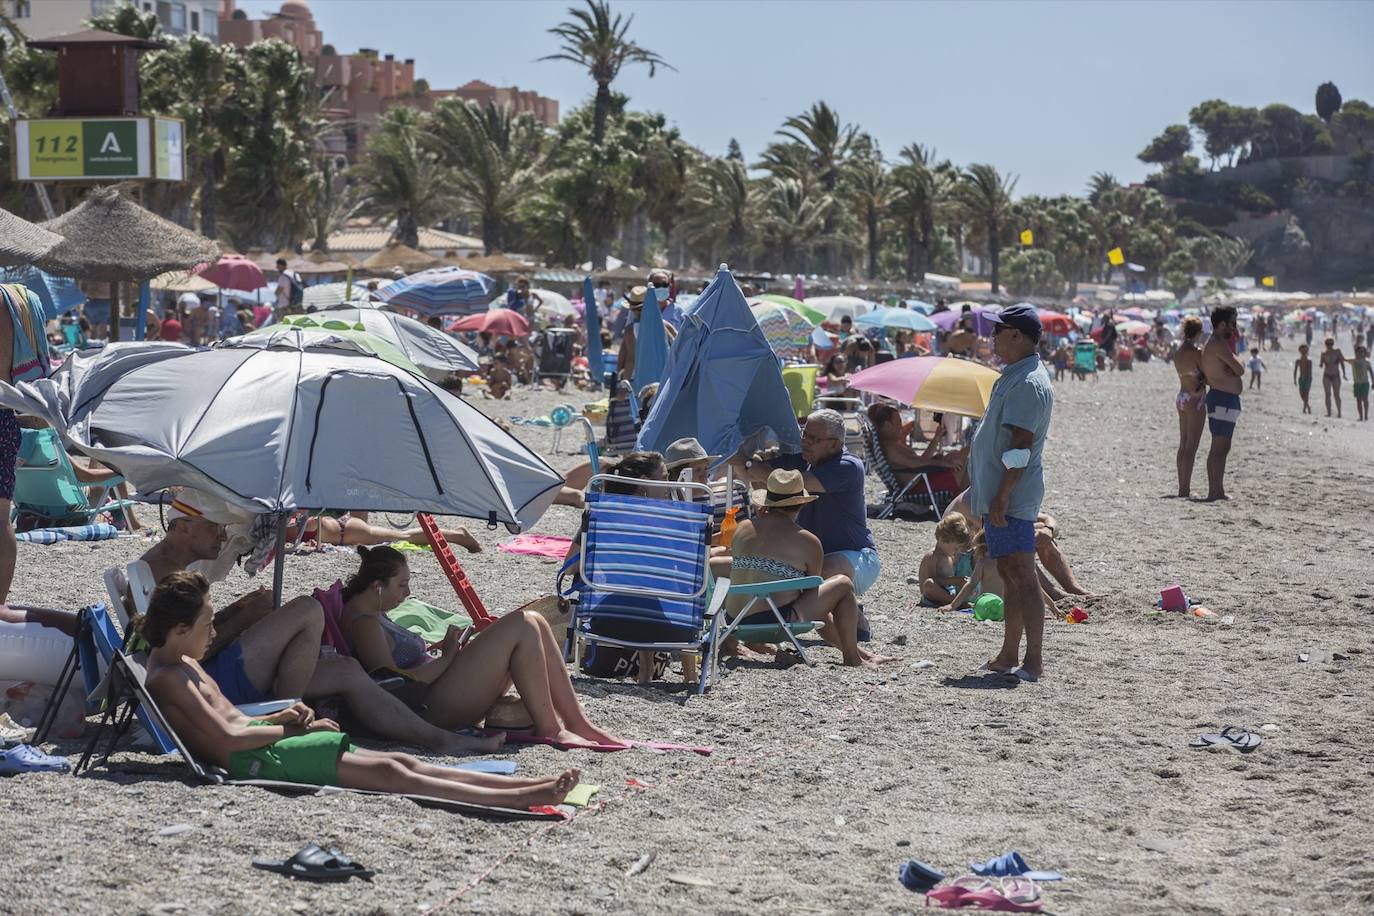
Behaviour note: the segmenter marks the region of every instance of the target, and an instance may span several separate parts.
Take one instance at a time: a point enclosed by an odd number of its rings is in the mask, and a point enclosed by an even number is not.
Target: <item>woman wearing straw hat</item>
[[[753,519],[739,523],[732,544],[731,584],[749,584],[820,575],[824,563],[820,539],[796,524],[800,509],[817,498],[806,491],[800,471],[779,469],[770,472],[765,489],[753,491],[752,500],[757,510]],[[894,659],[873,655],[860,648],[857,639],[859,612],[852,582],[848,576],[834,575],[813,590],[779,593],[774,598],[787,621],[816,621],[822,623],[821,636],[840,649],[846,666],[872,667]],[[726,611],[732,617],[740,613],[751,598],[741,595],[727,598]],[[774,622],[771,613],[766,613],[759,622]]]

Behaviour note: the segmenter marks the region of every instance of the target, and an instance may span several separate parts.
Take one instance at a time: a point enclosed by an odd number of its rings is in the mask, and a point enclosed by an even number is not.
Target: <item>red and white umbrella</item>
[[[222,289],[255,290],[267,285],[263,271],[256,263],[242,255],[230,253],[222,255],[217,262],[198,272],[199,276]]]
[[[451,332],[486,332],[501,336],[522,337],[530,333],[529,321],[522,315],[512,310],[503,308],[494,308],[487,311],[467,316],[449,325],[447,329]]]

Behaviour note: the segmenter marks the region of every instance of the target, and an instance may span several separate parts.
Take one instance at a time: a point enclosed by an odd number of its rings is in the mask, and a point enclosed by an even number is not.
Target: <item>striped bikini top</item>
[[[11,379],[15,383],[47,377],[51,371],[48,355],[45,328],[46,318],[37,295],[27,288],[18,284],[0,284],[0,295],[8,307],[13,330],[13,338]]]
[[[732,568],[757,571],[778,579],[802,578],[806,576],[806,572],[781,561],[770,557],[738,555],[732,557]]]

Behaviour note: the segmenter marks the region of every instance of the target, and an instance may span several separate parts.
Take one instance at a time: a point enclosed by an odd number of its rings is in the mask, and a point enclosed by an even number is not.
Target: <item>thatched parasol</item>
[[[298,254],[292,250],[284,249],[274,254],[266,253],[261,253],[250,251],[247,257],[265,271],[275,271],[277,260],[284,260],[288,262],[288,269],[290,269],[290,262],[298,258]]]
[[[372,272],[388,272],[398,267],[407,273],[443,266],[440,260],[395,241],[387,243],[385,247],[362,262],[361,267]]]
[[[120,194],[116,189],[107,187],[92,190],[78,207],[44,224],[42,228],[61,236],[64,241],[36,260],[37,265],[55,275],[87,280],[142,282],[169,271],[189,268],[219,259],[219,249],[216,244],[194,232],[156,215]]]
[[[63,241],[62,237],[0,208],[0,267],[17,266],[30,264],[47,254]]]
[[[500,253],[494,253],[490,255],[470,257],[453,262],[462,268],[488,274],[496,274],[533,272],[538,267],[512,258]]]
[[[305,258],[291,264],[290,268],[303,275],[321,275],[344,274],[351,269],[350,265],[341,261],[326,260],[322,261],[315,261],[309,258]]]
[[[158,276],[152,279],[150,286],[153,290],[180,293],[191,292],[195,293],[217,289],[216,285],[204,279],[200,276],[192,274],[187,271],[172,271]]]

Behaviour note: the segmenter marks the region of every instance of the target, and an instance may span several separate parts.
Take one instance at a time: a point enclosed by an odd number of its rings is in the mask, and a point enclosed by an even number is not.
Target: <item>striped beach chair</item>
[[[700,483],[633,481],[639,489],[662,490],[663,498],[604,493],[605,484],[621,479],[599,474],[589,482],[580,540],[579,575],[571,624],[574,664],[580,666],[583,644],[649,651],[702,653],[711,638],[707,623],[708,561],[712,516],[709,487]],[[708,666],[701,667],[697,693],[704,693],[708,680]],[[674,499],[674,493],[690,492],[692,500]]]
[[[879,509],[874,518],[883,519],[890,518],[897,509],[905,507],[918,513],[931,512],[938,518],[943,511],[928,474],[923,473],[917,474],[905,484],[901,484],[877,440],[876,432],[866,418],[862,423],[863,436],[869,457],[869,467],[876,475],[887,490]],[[938,496],[943,496],[946,507],[953,499],[955,494],[941,491]]]

